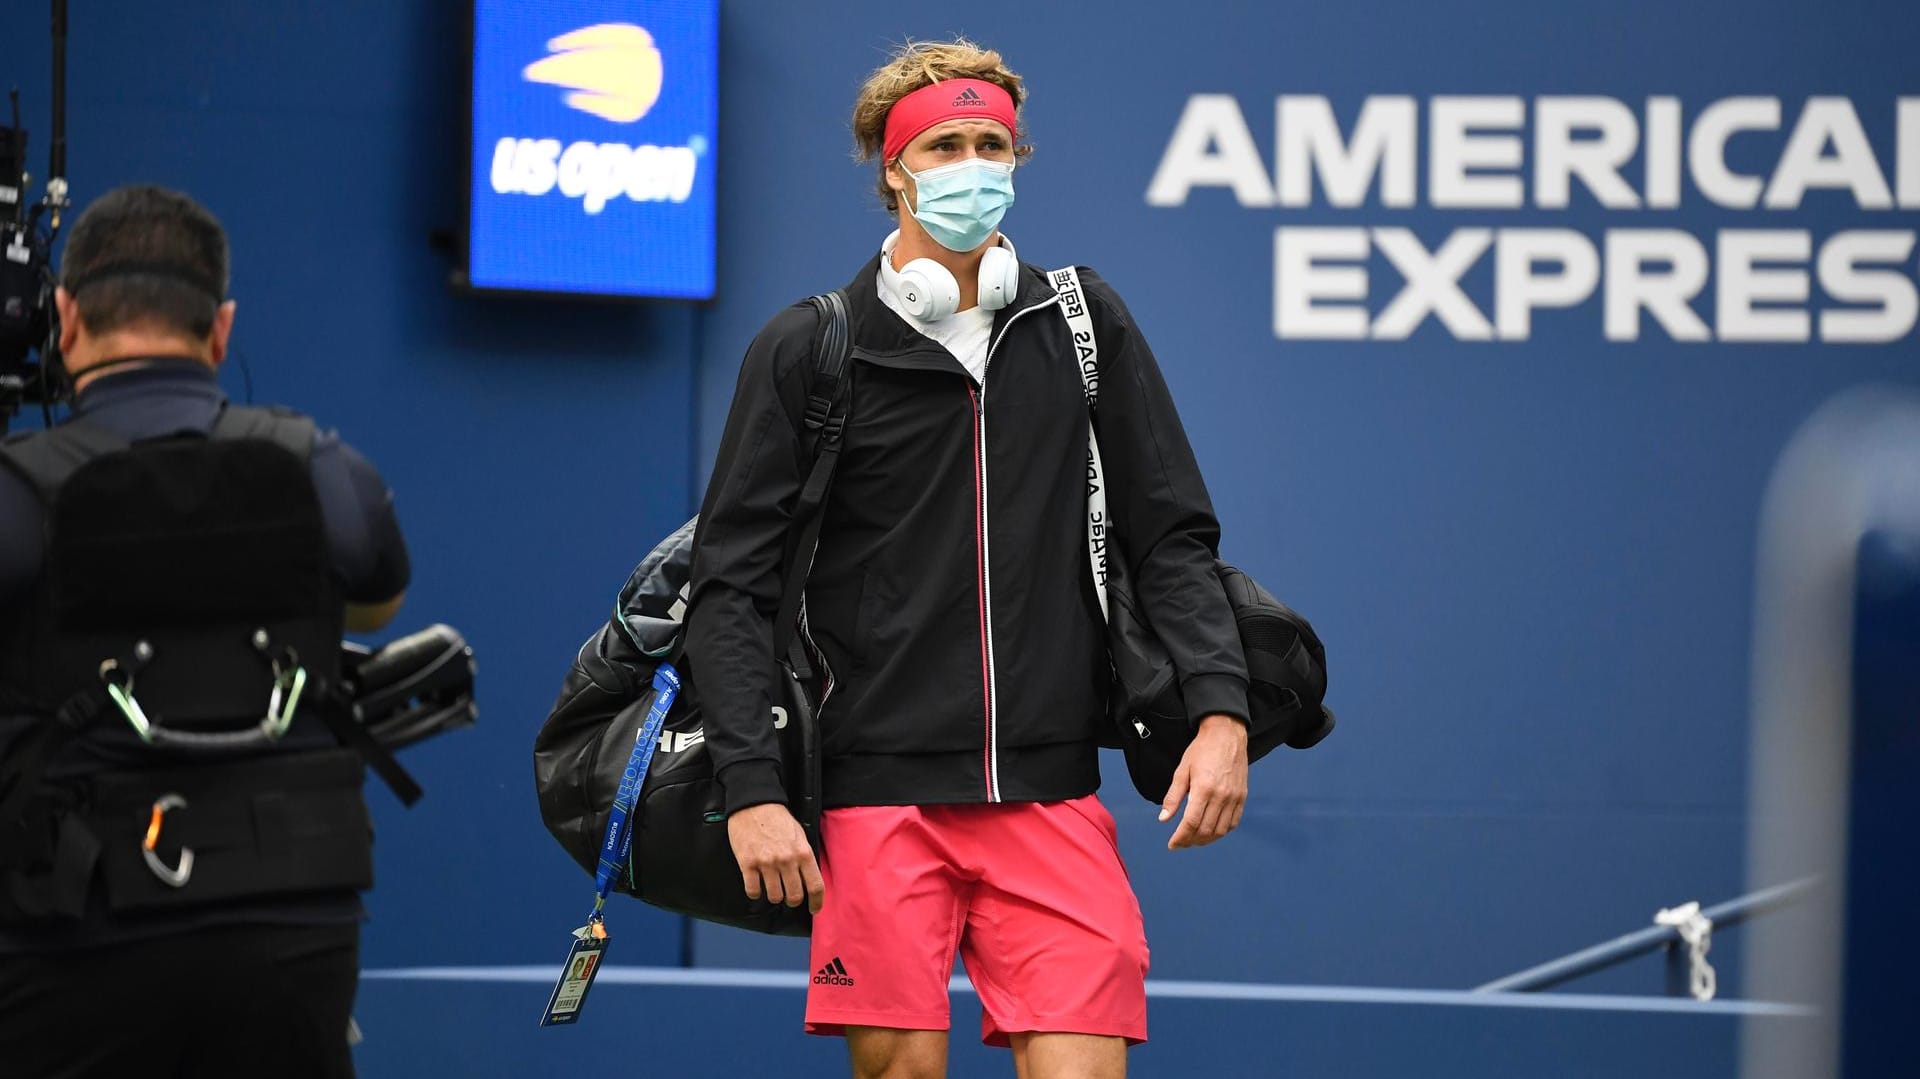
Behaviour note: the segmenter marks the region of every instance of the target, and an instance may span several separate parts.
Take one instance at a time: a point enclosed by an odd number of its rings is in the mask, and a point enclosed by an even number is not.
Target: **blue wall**
[[[123,181],[150,180],[191,190],[223,217],[233,237],[239,352],[250,360],[255,399],[293,402],[341,428],[392,480],[416,559],[405,625],[444,620],[464,630],[481,658],[482,727],[408,754],[430,797],[410,813],[376,793],[382,845],[365,966],[552,963],[588,885],[538,826],[527,749],[567,662],[635,558],[688,513],[703,483],[742,349],[777,307],[848,279],[890,227],[847,154],[846,113],[861,78],[899,38],[965,32],[1002,49],[1030,79],[1033,157],[1005,226],[1029,261],[1094,265],[1119,288],[1160,355],[1226,526],[1226,553],[1313,618],[1330,647],[1340,730],[1323,748],[1261,764],[1244,830],[1215,849],[1176,855],[1118,770],[1108,787],[1164,978],[1460,988],[1645,923],[1657,907],[1741,890],[1752,535],[1767,469],[1793,427],[1836,389],[1862,381],[1918,382],[1910,333],[1889,345],[1675,343],[1653,326],[1633,345],[1604,339],[1600,298],[1535,314],[1527,341],[1462,341],[1430,319],[1403,342],[1282,339],[1275,335],[1275,230],[1282,227],[1409,228],[1430,248],[1460,228],[1681,229],[1712,243],[1716,229],[1806,229],[1816,249],[1841,228],[1915,229],[1913,210],[1861,211],[1848,194],[1816,190],[1795,210],[1727,210],[1684,183],[1679,209],[1607,211],[1576,183],[1569,209],[1437,209],[1427,193],[1426,118],[1432,95],[1606,95],[1638,112],[1647,96],[1678,96],[1687,116],[1736,93],[1779,97],[1788,129],[1811,94],[1849,97],[1892,183],[1895,97],[1918,93],[1908,55],[1920,9],[1890,5],[1473,3],[1166,4],[1122,0],[1099,9],[983,1],[927,19],[896,3],[730,3],[723,9],[719,299],[711,305],[605,306],[456,296],[428,234],[460,225],[463,171],[464,6],[456,2],[158,5],[102,0],[74,5],[71,53],[71,173],[79,202]],[[1273,179],[1276,95],[1324,95],[1346,127],[1371,95],[1411,94],[1421,106],[1421,177],[1414,206],[1384,206],[1377,185],[1359,207],[1247,208],[1226,188],[1197,187],[1181,206],[1149,206],[1145,194],[1190,95],[1231,94]],[[23,86],[38,159],[47,131],[38,3],[18,0],[5,21],[9,79]],[[677,962],[681,923],[630,903],[614,914],[619,964]],[[800,968],[794,946],[701,927],[691,941],[699,965]],[[1764,177],[1788,140],[1785,130],[1738,135],[1729,160]],[[492,1023],[467,1029],[513,1075],[533,1033]],[[382,986],[377,1030],[455,1012]],[[367,1074],[401,1074],[422,1042],[373,1040],[361,1055]],[[1489,253],[1464,278],[1465,293],[1490,313],[1497,285]],[[1647,964],[1585,986],[1655,993],[1660,974]],[[800,1041],[792,1008],[754,1030],[785,1052]],[[1376,253],[1369,307],[1378,315],[1400,280]],[[623,1025],[605,1013],[555,1038],[608,1038]],[[1718,946],[1723,988],[1737,991],[1737,947]],[[1581,1026],[1565,1037],[1604,1045],[1618,1035]],[[542,988],[521,986],[522,1010],[530,1023]],[[1693,306],[1712,323],[1713,285]]]

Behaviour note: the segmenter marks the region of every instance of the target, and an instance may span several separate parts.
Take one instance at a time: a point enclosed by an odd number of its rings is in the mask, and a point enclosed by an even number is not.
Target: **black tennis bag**
[[[590,877],[596,868],[613,799],[655,695],[650,681],[658,664],[678,653],[696,521],[689,521],[648,554],[621,589],[613,618],[582,645],[553,708],[534,740],[535,779],[543,821],[551,833]],[[663,909],[745,929],[784,935],[807,935],[811,926],[807,909],[748,900],[728,836],[723,792],[705,743],[696,679],[687,676],[668,715],[633,814],[632,855],[615,887]],[[779,733],[790,808],[811,834],[818,819],[818,766],[811,680],[782,661],[778,672],[783,701],[769,719]]]
[[[1307,620],[1272,596],[1251,577],[1223,561],[1216,561],[1216,571],[1234,614],[1249,672],[1249,760],[1258,760],[1282,744],[1299,750],[1314,747],[1334,729],[1335,716],[1323,703],[1327,687],[1325,648]],[[1109,650],[1114,676],[1109,698],[1115,734],[1136,789],[1151,803],[1162,803],[1193,734],[1171,659],[1145,617],[1124,568],[1124,558],[1110,560],[1107,586],[1110,609]]]
[[[1112,678],[1108,695],[1112,725],[1103,746],[1122,748],[1134,786],[1150,802],[1162,804],[1193,735],[1174,665],[1144,611],[1125,567],[1125,524],[1106,512],[1104,471],[1098,448],[1099,339],[1077,268],[1069,266],[1048,274],[1080,359],[1079,367],[1089,409],[1087,509],[1089,560],[1095,587],[1104,591]],[[1240,571],[1216,558],[1215,570],[1236,621],[1249,673],[1249,760],[1258,760],[1281,743],[1304,750],[1324,739],[1334,726],[1334,714],[1323,705],[1327,682],[1324,647],[1308,622]]]
[[[691,671],[681,663],[696,518],[660,542],[635,568],[618,594],[612,618],[582,644],[553,708],[534,739],[534,778],[544,825],[591,878],[595,874],[611,808],[635,743],[655,697],[651,679],[660,662],[671,662],[683,678],[633,809],[631,856],[615,887],[657,907],[712,922],[771,934],[805,936],[811,929],[808,909],[748,899],[728,835],[724,798],[704,736],[698,683],[728,673]],[[845,417],[841,376],[849,352],[844,297],[831,293],[810,299],[821,314],[806,421],[815,460],[795,504],[785,562],[785,592],[774,623],[775,701],[768,720],[777,731],[787,803],[818,851],[820,792],[815,670],[797,628],[806,573],[818,536]]]

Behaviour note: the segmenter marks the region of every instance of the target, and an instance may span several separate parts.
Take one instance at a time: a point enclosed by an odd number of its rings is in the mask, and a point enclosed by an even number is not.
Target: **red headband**
[[[886,122],[882,162],[893,162],[914,138],[939,123],[958,118],[984,118],[1002,122],[1011,134],[1016,134],[1014,102],[1007,91],[991,82],[973,79],[952,79],[931,84],[906,95],[890,109]]]

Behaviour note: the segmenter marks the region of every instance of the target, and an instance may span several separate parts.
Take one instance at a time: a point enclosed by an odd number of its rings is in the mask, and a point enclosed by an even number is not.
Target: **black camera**
[[[34,350],[44,351],[52,325],[53,277],[49,252],[54,234],[46,219],[46,201],[29,207],[27,195],[30,178],[26,169],[27,132],[19,126],[17,92],[14,97],[15,126],[0,128],[0,401],[43,400],[46,391],[38,364],[29,359]]]
[[[31,179],[27,165],[28,134],[21,122],[18,89],[9,93],[11,125],[0,127],[0,434],[22,401],[46,405],[60,396],[63,385],[54,347],[57,337],[52,252],[69,199],[65,168],[65,76],[66,0],[52,0],[53,88],[49,168],[42,198],[30,199]]]
[[[450,626],[437,624],[392,642],[377,651],[350,641],[342,644],[342,662],[345,696],[351,702],[352,719],[367,729],[377,743],[389,749],[402,748],[448,730],[472,726],[478,715],[473,693],[475,673],[474,655],[462,636]]]

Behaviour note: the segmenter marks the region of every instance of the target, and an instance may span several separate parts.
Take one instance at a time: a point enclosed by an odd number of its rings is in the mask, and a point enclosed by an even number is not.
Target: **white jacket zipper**
[[[986,381],[995,352],[1014,323],[1034,311],[1054,306],[1059,301],[1057,296],[1012,314],[990,344],[982,370],[977,393],[969,386],[976,412],[976,472],[977,522],[985,719],[985,771],[988,802],[1003,801],[999,778],[997,680],[993,635],[987,453],[987,424],[985,412]]]

